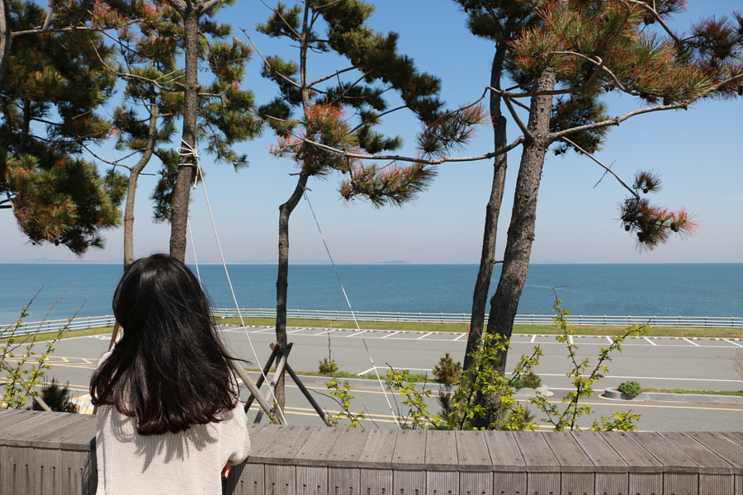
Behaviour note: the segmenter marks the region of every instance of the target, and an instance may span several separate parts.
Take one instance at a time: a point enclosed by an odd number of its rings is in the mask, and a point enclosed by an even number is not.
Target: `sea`
[[[725,264],[531,264],[517,313],[549,315],[554,302],[554,290],[573,315],[656,316],[692,316],[743,317],[743,263]],[[363,311],[445,313],[469,313],[478,266],[462,264],[453,265],[389,264],[337,264],[338,276],[330,264],[291,264],[289,271],[288,309],[348,310],[341,287],[342,282],[353,309]],[[100,316],[112,314],[111,303],[113,293],[122,274],[122,265],[90,264],[35,264],[0,264],[0,324],[9,324],[17,319],[21,310],[37,294],[28,311],[27,321],[39,321],[49,312],[48,319],[65,319],[78,312],[78,316]],[[227,265],[238,303],[241,308],[275,308],[277,265]],[[223,265],[199,265],[198,272],[214,307],[231,308],[235,307]],[[491,283],[490,296],[494,293],[501,267],[496,266]]]

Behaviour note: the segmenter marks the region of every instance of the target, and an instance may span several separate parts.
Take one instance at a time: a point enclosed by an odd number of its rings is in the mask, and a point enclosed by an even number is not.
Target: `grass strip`
[[[651,327],[646,336],[652,337],[656,336],[661,337],[743,338],[743,328],[673,327]],[[434,332],[467,332],[468,324],[453,324],[406,322],[376,322],[360,321],[358,326],[362,329]],[[288,319],[287,326],[298,327],[345,329],[356,329],[354,321],[333,320]],[[623,331],[627,327],[601,326],[574,326],[575,335],[596,336],[614,335]],[[531,325],[515,324],[513,330],[513,334],[534,334],[557,335],[558,331],[555,325]],[[243,318],[245,325],[272,326],[276,323],[274,318]],[[222,318],[216,320],[220,323],[240,325],[240,318]]]
[[[683,394],[713,395],[736,396],[743,397],[743,391],[719,391],[697,390],[675,389],[656,389],[642,388],[640,391],[650,393],[660,393]]]
[[[63,333],[62,339],[67,339],[75,337],[81,337],[111,333],[113,330],[113,326],[108,326],[104,327],[98,327],[79,330],[68,330]],[[37,342],[52,340],[57,335],[57,331],[51,332],[39,333],[36,339]],[[33,335],[23,335],[14,337],[15,344],[21,344],[29,342],[32,339]],[[0,343],[4,343],[7,342],[8,338],[0,338]]]

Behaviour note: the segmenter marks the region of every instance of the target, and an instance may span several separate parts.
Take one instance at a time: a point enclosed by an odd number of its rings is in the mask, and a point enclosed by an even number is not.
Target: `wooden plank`
[[[296,495],[328,495],[328,480],[327,467],[310,466],[302,465],[295,466],[296,480]]]
[[[360,491],[359,493],[364,495],[368,494],[377,495],[375,494],[383,495],[392,494],[393,484],[393,473],[391,469],[369,469],[363,468],[359,470],[360,472]]]
[[[735,478],[735,492],[734,490],[735,495],[743,495],[743,475],[736,475]]]
[[[458,462],[459,462],[459,472],[488,472],[492,471],[492,463],[487,443],[486,444],[484,433],[479,431],[457,431],[455,434]]]
[[[649,452],[664,465],[663,487],[666,492],[674,494],[698,495],[698,472],[699,466],[688,457],[678,450],[659,434],[654,432],[645,432],[639,433],[633,432],[628,434],[634,438]]]
[[[283,426],[281,435],[266,449],[262,453],[262,462],[274,464],[293,464],[294,457],[311,433],[316,428],[307,426]]]
[[[735,495],[735,476],[731,474],[699,474],[699,495]]]
[[[25,419],[25,411],[16,409],[0,409],[0,440],[2,437],[1,431],[8,425],[11,425],[16,423]]]
[[[360,486],[361,482],[359,469],[354,467],[328,467],[328,481],[329,493],[336,495],[356,495],[360,493]]]
[[[397,438],[392,460],[393,478],[393,489],[395,493],[417,493],[426,493],[426,466],[425,461],[427,432],[423,430],[402,430],[397,432]]]
[[[590,431],[579,431],[570,433],[595,466],[595,491],[597,495],[610,494],[627,494],[629,487],[629,477],[627,471],[627,464],[622,458],[605,440],[601,433]]]
[[[688,435],[724,459],[732,465],[736,474],[743,474],[743,448],[737,446],[718,433],[710,432],[687,432]]]
[[[363,449],[360,455],[358,465],[361,467],[375,469],[387,469],[391,470],[395,446],[397,439],[397,430],[376,430],[370,431]],[[361,490],[366,490],[363,486]]]
[[[392,466],[394,470],[422,470],[426,469],[426,441],[427,435],[425,430],[401,430],[397,432],[397,438],[392,460]],[[395,491],[399,493],[399,489],[395,488]]]
[[[662,473],[629,473],[629,494],[654,495],[663,494],[663,477]]]
[[[5,443],[8,437],[18,435],[19,433],[33,429],[47,422],[55,420],[55,413],[49,413],[42,411],[26,411],[25,417],[22,421],[6,426],[0,433],[1,442]]]
[[[265,493],[274,495],[292,494],[296,494],[296,487],[295,466],[291,465],[282,465],[264,464],[265,488]]]
[[[244,462],[240,464],[232,467],[228,479],[223,482],[223,488],[222,493],[233,495],[262,495],[264,492],[264,469],[262,464],[251,464]]]
[[[61,485],[63,493],[70,494],[94,495],[96,487],[94,482],[95,478],[95,466],[92,460],[90,452],[70,451],[63,452],[61,466]]]
[[[85,451],[91,448],[90,441],[95,437],[96,417],[91,415],[76,415],[75,421],[69,424],[62,430],[50,433],[39,438],[35,441],[35,446],[52,449],[71,450],[80,450]]]
[[[628,432],[607,432],[602,434],[602,438],[618,453],[627,464],[630,473],[653,473],[658,474],[663,472],[663,465],[637,442]],[[658,476],[661,482],[662,487],[662,477]],[[632,489],[629,493],[635,493]]]
[[[340,434],[334,445],[331,448],[328,454],[327,461],[329,467],[358,467],[360,457],[365,445],[370,430],[366,429],[341,428],[335,428]]]
[[[566,432],[550,432],[541,434],[547,442],[560,465],[561,479],[561,493],[567,493],[579,495],[594,495],[595,484],[594,479],[594,466],[592,462],[570,434]]]
[[[426,488],[426,472],[421,470],[394,470],[392,474],[393,476],[393,489],[395,494],[420,494],[427,493]]]
[[[324,427],[311,430],[309,436],[294,457],[294,465],[317,466],[327,467],[326,459],[331,449],[339,435],[339,428],[332,428]]]
[[[551,450],[543,435],[537,432],[511,432],[519,448],[525,464],[525,470],[528,472],[559,472],[560,466],[559,462]],[[559,488],[554,489],[559,491]]]
[[[532,491],[527,491],[527,484],[529,481],[527,472],[494,472],[493,489],[493,493],[500,495],[522,495],[528,493],[535,493]],[[559,474],[556,483],[551,484],[559,488]],[[550,492],[541,492],[545,494]],[[530,484],[528,488],[532,488]]]
[[[79,421],[79,415],[71,413],[45,413],[53,416],[51,419],[33,428],[19,431],[13,434],[7,435],[4,440],[5,445],[16,446],[31,447],[39,444],[38,440],[50,434],[57,434],[65,430],[68,425]]]
[[[536,432],[512,432],[519,447],[525,463],[524,469],[527,473],[527,485],[529,494],[560,493],[561,488],[560,465],[543,436]],[[499,488],[496,477],[496,491]]]
[[[458,471],[459,465],[457,443],[456,435],[454,431],[440,431],[432,430],[427,432],[426,436],[425,451],[425,471]]]
[[[28,447],[8,446],[4,446],[0,452],[5,460],[5,466],[1,474],[3,495],[18,495],[33,494],[37,492],[33,448]]]
[[[460,472],[460,487],[459,491],[460,495],[487,495],[495,493],[493,485],[493,474],[489,472]]]
[[[497,471],[515,472],[524,471],[526,464],[518,444],[514,436],[513,432],[497,431],[488,431],[483,433],[490,455],[492,463],[492,470]]]
[[[698,472],[701,474],[727,474],[732,475],[734,471],[733,465],[711,451],[688,435],[682,432],[661,432],[660,435],[672,445],[698,465]]]
[[[631,432],[630,435],[646,450],[662,463],[664,472],[683,473],[696,473],[698,468],[696,463],[677,449],[658,433],[654,432]]]
[[[719,434],[739,447],[743,449],[743,432],[722,432]]]
[[[57,472],[61,463],[62,452],[58,449],[43,449],[35,448],[34,451],[38,484],[39,493],[46,495],[56,495],[54,494],[64,495],[61,490],[60,481],[57,476]]]
[[[263,463],[263,453],[267,451],[283,433],[284,426],[260,424],[249,424],[248,429],[251,442],[251,453],[247,460],[250,463]]]
[[[459,473],[456,471],[426,471],[426,492],[417,492],[420,493],[425,493],[433,495],[459,495]]]

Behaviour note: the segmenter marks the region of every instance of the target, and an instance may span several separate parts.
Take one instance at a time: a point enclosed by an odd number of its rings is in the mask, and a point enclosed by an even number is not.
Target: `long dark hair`
[[[238,400],[236,382],[229,365],[229,356],[217,333],[211,317],[209,301],[192,272],[181,262],[163,253],[136,260],[125,272],[114,294],[113,313],[123,329],[123,335],[110,356],[93,374],[90,389],[93,405],[113,404],[121,414],[137,418],[137,432],[142,435],[154,435],[185,430],[194,425],[220,421],[220,411],[234,407]]]

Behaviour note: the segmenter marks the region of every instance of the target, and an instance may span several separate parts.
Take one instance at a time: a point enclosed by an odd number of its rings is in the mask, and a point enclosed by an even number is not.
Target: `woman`
[[[98,495],[139,494],[221,494],[220,472],[226,478],[230,466],[244,461],[250,450],[246,416],[239,401],[237,384],[230,368],[228,353],[219,338],[211,319],[209,302],[192,272],[182,263],[167,255],[157,254],[135,261],[125,272],[114,294],[113,313],[123,329],[123,335],[111,352],[104,355],[91,380],[90,391],[93,404],[99,406],[96,435],[96,450],[98,470]]]

